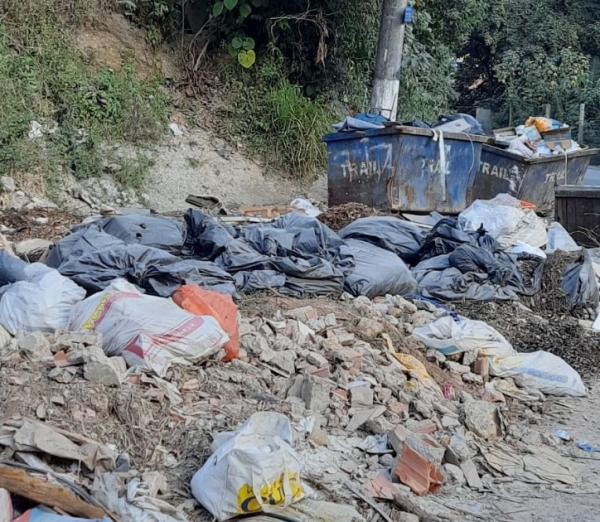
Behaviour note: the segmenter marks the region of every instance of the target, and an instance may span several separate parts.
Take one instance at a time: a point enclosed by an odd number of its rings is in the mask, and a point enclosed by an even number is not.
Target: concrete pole
[[[402,64],[402,55],[405,26],[403,22],[404,11],[408,5],[408,0],[383,0],[383,7],[380,27],[375,75],[370,107],[373,112],[378,113],[392,121],[396,120],[398,104],[400,69]]]

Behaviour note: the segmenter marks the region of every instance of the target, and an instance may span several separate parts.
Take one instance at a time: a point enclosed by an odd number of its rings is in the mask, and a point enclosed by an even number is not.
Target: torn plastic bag
[[[72,307],[85,297],[85,290],[67,278],[62,276],[58,271],[39,263],[28,264],[20,260],[7,259],[13,257],[5,251],[0,251],[0,267],[10,267],[10,278],[21,277],[23,278],[2,287],[0,301],[0,324],[14,336],[19,332],[27,332],[40,331],[48,333],[66,329]]]
[[[437,223],[426,237],[417,257],[421,260],[449,253],[462,244],[471,244],[475,246],[480,246],[480,242],[488,246],[492,251],[496,249],[493,238],[490,237],[479,239],[481,236],[485,236],[485,231],[481,232],[480,231],[468,233],[460,229],[456,219],[452,218],[444,218]]]
[[[448,356],[458,353],[473,351],[478,351],[480,355],[491,357],[502,357],[514,355],[517,353],[509,342],[496,330],[483,321],[471,320],[461,316],[456,317],[444,316],[427,325],[415,328],[413,334],[429,348],[433,348]]]
[[[564,228],[559,222],[552,222],[548,229],[548,242],[545,250],[547,254],[553,253],[558,250],[566,252],[580,251],[582,248],[576,243],[568,232]]]
[[[487,273],[490,283],[506,286],[512,286],[518,289],[523,287],[523,281],[521,276],[515,263],[509,256],[499,252],[494,255],[485,249],[466,244],[458,247],[448,257],[449,265],[458,269],[464,274],[472,272],[477,273]]]
[[[544,351],[538,351],[531,353],[519,353],[512,356],[491,358],[490,363],[490,374],[501,378],[512,377],[516,384],[526,389],[531,388],[539,390],[546,394],[562,396],[586,396],[586,390],[579,374],[560,357]]]
[[[229,274],[213,263],[205,261],[181,259],[162,250],[141,245],[129,245],[97,229],[80,229],[59,241],[52,250],[47,263],[55,267],[64,275],[72,279],[90,292],[97,292],[103,290],[116,278],[123,278],[153,294],[168,297],[183,284],[195,284],[224,293],[235,295],[233,280]]]
[[[255,413],[236,432],[218,434],[212,445],[213,453],[198,472],[192,477],[191,486],[193,496],[219,521],[228,520],[233,517],[261,512],[264,506],[287,506],[303,498],[305,494],[301,479],[301,464],[298,456],[292,447],[292,430],[289,420],[284,415],[270,412]]]
[[[346,274],[345,287],[348,292],[356,296],[362,295],[372,298],[376,296],[389,294],[394,295],[406,295],[414,293],[417,287],[416,282],[409,269],[406,265],[396,254],[365,242],[349,238],[343,248],[343,252],[351,254],[354,260],[354,268]]]
[[[185,238],[182,226],[174,220],[163,217],[138,214],[129,214],[125,215],[110,217],[93,222],[90,226],[96,226],[101,230],[129,244],[138,244],[161,249],[176,253],[181,250]]]
[[[246,242],[233,236],[227,229],[219,224],[215,219],[196,210],[189,209],[184,216],[187,226],[187,233],[183,251],[185,255],[195,256],[205,260],[213,261],[228,272],[246,271],[272,269],[268,256],[261,254]]]
[[[178,307],[171,299],[143,295],[132,285],[121,279],[116,279],[107,289],[86,299],[74,307],[69,324],[69,331],[94,331],[102,334],[104,352],[109,356],[122,355],[130,366],[144,368],[153,371],[160,376],[164,376],[171,363],[181,360],[192,362],[198,362],[223,353],[222,348],[230,339],[212,316],[196,316]]]
[[[286,278],[286,282],[285,286],[291,294],[299,297],[313,295],[339,295],[343,292],[344,284],[344,273],[327,260],[314,256],[306,258],[296,257],[279,257],[273,258],[273,265],[275,269],[285,274]]]
[[[597,308],[599,301],[599,290],[591,255],[585,249],[579,260],[566,268],[561,283],[561,289],[568,295],[571,307],[585,306],[593,308]]]
[[[0,288],[11,283],[28,279],[27,278],[26,271],[26,267],[30,266],[29,264],[16,256],[11,254],[6,250],[0,250]]]
[[[418,253],[427,234],[415,224],[393,217],[365,217],[357,220],[343,228],[339,234],[342,239],[355,239],[367,242],[394,253],[407,262],[411,263],[418,260]]]
[[[504,247],[509,247],[522,242],[537,247],[545,246],[548,238],[544,221],[535,214],[534,210],[521,208],[519,200],[507,194],[501,194],[490,200],[477,200],[459,214],[458,221],[460,228],[468,232],[476,232],[482,227]]]

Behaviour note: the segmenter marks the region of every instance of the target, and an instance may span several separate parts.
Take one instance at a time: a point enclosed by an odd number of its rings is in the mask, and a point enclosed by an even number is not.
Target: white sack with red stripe
[[[214,356],[224,356],[222,347],[230,340],[216,320],[209,316],[199,316],[193,315],[180,308],[170,299],[145,295],[141,293],[132,285],[121,279],[116,279],[109,287],[77,304],[74,308],[69,323],[69,331],[94,331],[102,334],[104,352],[109,356],[122,355],[129,366],[148,369],[163,377],[170,365],[176,362],[198,362]]]

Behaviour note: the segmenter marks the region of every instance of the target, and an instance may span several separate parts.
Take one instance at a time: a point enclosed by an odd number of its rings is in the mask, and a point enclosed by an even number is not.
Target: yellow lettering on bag
[[[91,315],[87,321],[83,324],[83,330],[93,330],[96,322],[103,314],[107,303],[111,296],[107,295],[100,300],[100,302]]]
[[[238,491],[237,509],[240,514],[260,512],[262,504],[277,505],[285,504],[286,498],[286,493],[284,487],[286,477],[292,497],[292,502],[299,500],[304,496],[304,490],[300,482],[300,478],[299,473],[288,472],[285,476],[283,474],[271,483],[262,485],[259,489],[260,498],[260,503],[256,498],[251,484],[243,484]]]

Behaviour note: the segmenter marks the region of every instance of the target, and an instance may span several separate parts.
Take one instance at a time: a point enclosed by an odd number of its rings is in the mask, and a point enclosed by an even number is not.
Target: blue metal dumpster
[[[439,133],[435,133],[430,129],[393,125],[383,129],[349,132],[339,132],[327,135],[323,138],[328,148],[328,189],[330,206],[351,202],[358,202],[378,209],[417,212],[436,212],[459,213],[470,203],[468,195],[479,167],[482,143],[488,138],[463,134],[443,133],[444,146],[442,150],[439,141]]]
[[[500,193],[508,193],[519,199],[534,203],[540,212],[549,213],[553,210],[555,199],[555,187],[562,185],[579,185],[584,177],[592,157],[598,153],[598,149],[584,149],[570,153],[566,156],[555,156],[547,158],[527,159],[510,151],[494,146],[483,144],[479,168],[469,195],[469,200],[482,199],[489,199]]]

